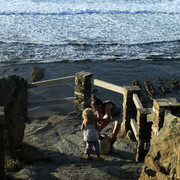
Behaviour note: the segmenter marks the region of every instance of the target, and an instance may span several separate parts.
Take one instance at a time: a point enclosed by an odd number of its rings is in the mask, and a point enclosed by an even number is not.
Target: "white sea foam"
[[[78,1],[72,0],[45,0],[47,1],[39,0],[33,0],[35,1],[27,0],[1,0],[0,3],[0,14],[56,14],[63,14],[61,15],[68,14],[77,14],[100,13],[180,13],[180,1],[178,0],[171,1],[169,0],[158,0],[154,1],[146,0],[142,1],[142,0],[139,1],[135,0],[130,1],[124,0],[120,1],[114,0],[101,0],[97,1],[93,0],[76,0]]]
[[[175,58],[179,57],[180,23],[180,0],[0,0],[0,63],[11,62],[46,62],[65,61],[94,60],[119,60],[142,59],[162,58],[166,59],[168,57]]]

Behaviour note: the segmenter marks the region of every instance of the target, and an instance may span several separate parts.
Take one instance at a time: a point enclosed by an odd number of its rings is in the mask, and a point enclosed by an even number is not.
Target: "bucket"
[[[100,154],[105,155],[103,154],[108,154],[110,152],[111,148],[111,138],[109,133],[101,133],[99,136],[99,140],[100,150]]]

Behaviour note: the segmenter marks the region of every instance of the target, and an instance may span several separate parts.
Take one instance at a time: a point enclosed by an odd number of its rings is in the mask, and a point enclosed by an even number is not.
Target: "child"
[[[86,153],[88,156],[88,160],[90,160],[93,158],[90,155],[90,154],[92,150],[92,144],[95,148],[95,151],[99,160],[103,160],[100,156],[100,148],[98,138],[98,131],[96,129],[97,122],[97,118],[95,113],[93,109],[91,108],[87,108],[83,111],[82,115],[83,119],[84,119],[82,123],[81,130],[84,130],[84,141],[86,141]]]

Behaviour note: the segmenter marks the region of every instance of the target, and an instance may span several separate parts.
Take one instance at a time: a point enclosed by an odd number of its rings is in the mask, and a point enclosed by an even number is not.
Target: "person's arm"
[[[81,126],[81,130],[84,130],[85,128],[85,121],[83,121]]]
[[[104,117],[103,116],[103,121],[109,122],[110,120],[111,122],[111,117],[112,119],[111,114],[112,105],[113,104],[109,103],[105,105],[105,111],[106,113]]]
[[[96,111],[97,116],[97,120],[102,120],[103,118],[102,113],[98,111]]]
[[[103,116],[101,112],[97,111],[96,110],[97,118],[97,122],[102,122],[103,120]]]

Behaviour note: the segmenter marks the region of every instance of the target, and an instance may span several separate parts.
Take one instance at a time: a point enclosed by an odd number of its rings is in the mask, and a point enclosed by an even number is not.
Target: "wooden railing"
[[[137,109],[142,108],[143,108],[143,105],[142,105],[140,100],[137,94],[134,93],[133,96],[133,100],[135,105]]]
[[[31,89],[29,88],[34,88],[46,86],[59,84],[63,83],[72,82],[75,80],[75,76],[69,76],[67,77],[52,79],[44,81],[35,82],[30,84],[28,84],[28,88]],[[29,103],[28,106],[30,108],[36,107],[39,106],[43,106],[55,104],[67,103],[68,102],[74,102],[75,97],[67,97],[65,98],[59,99],[46,101],[40,102]]]
[[[133,132],[137,142],[138,142],[136,158],[137,161],[144,159],[145,156],[150,147],[150,138],[148,141],[145,136],[144,138],[142,135],[143,127],[140,128],[140,126],[142,126],[142,123],[145,124],[149,123],[147,121],[147,117],[145,120],[146,122],[142,122],[142,120],[144,121],[144,119],[142,119],[141,118],[137,120],[136,118],[130,118],[130,124],[132,131]],[[107,89],[124,95],[124,92],[123,87],[119,86],[109,83],[102,81],[103,80],[94,79],[94,85],[101,87],[105,89]],[[133,93],[132,96],[132,102],[133,100],[137,113],[139,110],[139,114],[140,113],[142,109],[147,109],[145,108],[144,108],[137,94],[135,93]],[[149,112],[152,112],[152,108],[147,108]],[[141,133],[140,135],[140,130],[141,128]],[[139,122],[139,124],[136,123]],[[151,129],[148,130],[151,131]],[[149,134],[150,136],[150,131]],[[143,142],[143,147],[142,145]],[[139,129],[138,127],[139,125]],[[147,140],[144,140],[145,139]]]
[[[70,76],[66,77],[53,79],[48,80],[44,81],[35,82],[28,85],[28,88],[33,88],[45,86],[58,84],[63,83],[70,82],[74,81],[75,77],[76,76]]]
[[[94,85],[101,87],[105,89],[107,89],[121,94],[125,94],[124,93],[123,87],[119,86],[109,83],[106,82],[101,80],[95,79],[94,80]],[[133,118],[131,118],[130,123],[132,129],[135,137],[137,141],[139,140],[138,137],[138,135],[137,122],[138,121]],[[134,93],[132,98],[133,98],[134,103],[136,107],[136,109],[143,108],[143,106],[137,94]]]
[[[118,93],[123,94],[123,87],[119,86],[109,83],[106,82],[101,80],[95,79],[94,78],[94,83],[93,84],[100,87],[113,91]]]
[[[70,76],[66,77],[54,79],[32,83],[28,85],[28,88],[34,88],[52,85],[63,83],[72,82],[74,81],[76,84],[75,80],[75,76]],[[75,94],[76,98],[74,97],[67,97],[62,99],[45,101],[41,102],[29,103],[29,108],[35,107],[38,106],[43,106],[47,105],[64,103],[69,102],[74,102],[75,98],[77,101],[77,97],[83,97],[82,92],[75,91]],[[110,83],[97,79],[93,79],[92,84],[92,85],[100,87],[111,91],[116,92],[123,95],[124,97],[124,87],[123,87]],[[128,120],[130,121],[129,123],[136,139],[138,142],[142,140],[139,138],[139,134],[137,124],[137,119],[133,117]],[[143,107],[143,106],[137,94],[133,92],[131,101],[135,102],[134,103],[134,105],[138,112],[138,109],[142,109]],[[83,73],[79,74],[82,75],[82,74]],[[80,80],[81,82],[81,79]],[[78,80],[77,81],[78,83]]]
[[[63,83],[72,82],[75,80],[75,76],[69,76],[67,77],[59,78],[36,82],[29,84],[28,83],[28,88],[34,88],[46,86],[59,84]],[[115,92],[119,93],[123,95],[124,92],[123,87],[97,79],[94,79],[93,81],[93,85]],[[75,98],[76,97],[67,97],[65,98],[40,102],[29,103],[28,107],[31,108],[39,106],[44,106],[48,105],[65,103],[70,102],[74,102]],[[132,118],[130,123],[135,136],[138,141],[137,122],[135,119]],[[143,108],[143,107],[139,98],[137,94],[134,93],[133,96],[133,100],[135,105],[137,109],[139,108]]]

